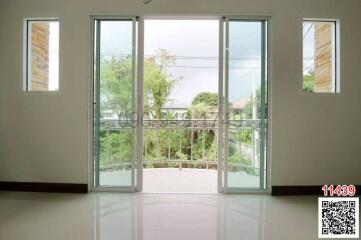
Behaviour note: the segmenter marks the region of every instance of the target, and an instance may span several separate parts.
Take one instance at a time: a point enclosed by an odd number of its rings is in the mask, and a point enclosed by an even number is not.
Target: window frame
[[[34,93],[55,94],[60,92],[60,38],[60,27],[61,21],[60,23],[60,18],[54,17],[34,18],[28,17],[30,18],[24,18],[23,25],[23,76],[22,91],[28,93]],[[30,76],[29,72],[31,69],[31,61],[30,59],[31,55],[31,51],[29,54],[29,44],[32,43],[28,40],[31,36],[29,29],[30,30],[31,28],[31,24],[29,24],[33,22],[57,22],[58,24],[59,33],[58,40],[59,45],[58,48],[59,48],[58,53],[58,86],[57,90],[32,90],[31,87],[31,82],[32,80]]]
[[[133,55],[132,64],[134,69],[132,71],[134,83],[136,87],[136,94],[141,95],[143,90],[142,86],[143,76],[142,70],[143,68],[142,61],[137,61],[137,59],[143,59],[142,43],[143,37],[143,22],[142,18],[135,16],[114,16],[92,15],[91,18],[91,51],[92,55],[91,60],[91,75],[93,80],[91,85],[92,103],[92,133],[92,156],[90,168],[89,183],[90,181],[89,190],[91,191],[95,191],[134,192],[142,191],[142,164],[136,164],[135,160],[140,158],[142,152],[137,149],[136,145],[132,146],[133,150],[133,156],[131,163],[131,186],[115,185],[99,185],[99,150],[99,137],[97,132],[99,127],[99,122],[97,118],[99,118],[100,105],[98,103],[100,100],[100,95],[99,90],[100,84],[99,71],[94,68],[98,60],[97,55],[100,50],[100,32],[97,28],[97,24],[103,21],[132,21],[132,57]],[[140,142],[142,142],[142,134],[138,118],[136,116],[137,125],[134,129],[135,133],[132,133],[132,138],[135,143],[135,138]],[[135,111],[142,111],[142,99],[133,96]]]
[[[304,82],[303,76],[304,68],[304,51],[303,53],[304,45],[304,39],[301,40],[301,57],[302,55],[301,62],[302,66],[301,71],[302,71],[301,80],[302,78],[301,85],[301,92],[304,94],[315,94],[320,95],[318,94],[325,95],[332,94],[332,95],[341,93],[341,89],[340,84],[341,86],[340,69],[340,19],[332,18],[302,18],[301,21],[302,25],[301,26],[301,37],[303,37],[303,27],[304,23],[311,22],[313,23],[318,22],[332,23],[333,28],[332,31],[332,55],[333,53],[332,60],[332,82],[331,91],[327,92],[306,92],[303,90]]]

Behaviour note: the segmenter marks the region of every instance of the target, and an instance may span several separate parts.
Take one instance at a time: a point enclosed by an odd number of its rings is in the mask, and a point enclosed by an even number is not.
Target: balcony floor
[[[157,192],[170,193],[175,192],[180,193],[184,192],[197,193],[217,193],[217,170],[182,168],[184,169],[172,168],[155,168],[153,169],[144,169],[143,174],[143,192]],[[229,173],[229,186],[250,187],[256,188],[259,187],[259,177],[248,175],[244,173]],[[130,180],[129,172],[106,172],[101,174],[101,185],[112,185],[115,183],[124,183]]]

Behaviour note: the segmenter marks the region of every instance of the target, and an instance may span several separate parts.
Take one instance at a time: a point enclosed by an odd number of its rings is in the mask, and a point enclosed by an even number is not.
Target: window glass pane
[[[27,25],[27,59],[26,64],[27,66],[25,90],[29,91],[57,91],[59,88],[59,22],[55,20],[44,20],[38,21],[28,20]]]
[[[237,20],[229,22],[229,37],[228,82],[228,101],[226,101],[228,111],[228,115],[227,142],[228,171],[227,176],[228,180],[227,187],[232,188],[246,188],[263,189],[265,174],[264,156],[260,153],[264,150],[264,138],[265,134],[263,126],[266,118],[265,113],[266,106],[265,99],[265,82],[262,82],[262,76],[265,76],[266,69],[262,68],[262,63],[265,59],[265,49],[261,49],[265,40],[262,33],[263,30],[261,21],[239,21]]]
[[[133,42],[133,24],[132,20],[97,20],[96,23],[99,29],[95,29],[99,39],[96,39],[96,44],[99,48],[95,61],[99,65],[98,86],[95,90],[99,93],[97,116],[97,125],[98,152],[96,170],[97,186],[132,187],[132,164],[134,144],[134,137],[135,131],[132,120],[132,115],[134,108],[134,71],[132,50]]]
[[[336,76],[336,48],[335,50],[336,42],[336,25],[334,21],[304,21],[303,24],[303,92],[337,92],[338,86]]]

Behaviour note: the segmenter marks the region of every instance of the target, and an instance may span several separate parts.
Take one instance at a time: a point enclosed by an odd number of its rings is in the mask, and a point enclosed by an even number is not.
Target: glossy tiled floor
[[[297,240],[317,239],[317,197],[273,197],[266,195],[229,195],[215,194],[211,195],[193,194],[130,194],[108,193],[72,194],[27,193],[15,192],[0,192],[0,239],[9,240],[44,240],[72,239],[83,240],[123,240],[138,239],[151,240],[155,239],[174,240],[210,240],[214,239],[225,240],[241,239],[250,240],[256,239]]]

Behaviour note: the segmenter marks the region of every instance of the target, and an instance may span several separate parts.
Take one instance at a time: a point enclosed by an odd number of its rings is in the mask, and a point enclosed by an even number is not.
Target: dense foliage
[[[217,161],[217,129],[202,130],[186,128],[165,129],[167,128],[151,129],[144,128],[143,157],[145,161],[154,161],[158,163],[147,163],[146,167],[175,166],[171,164],[161,164],[167,160],[174,160]],[[134,111],[133,101],[136,89],[133,84],[133,72],[132,61],[131,57],[119,58],[112,57],[101,61],[101,82],[100,86],[101,104],[100,103],[101,113],[108,111],[116,113],[118,121],[130,120]],[[144,59],[144,106],[145,118],[152,119],[172,120],[175,116],[171,114],[163,115],[162,111],[165,105],[171,102],[170,96],[173,89],[180,79],[175,78],[166,71],[164,66],[175,63],[175,58],[164,49],[160,49],[154,57]],[[122,163],[130,165],[133,154],[134,139],[132,137],[134,129],[131,125],[126,124],[121,127],[109,127],[105,121],[101,125],[99,133],[99,144],[100,165],[103,166]],[[191,119],[210,119],[214,120],[217,116],[218,94],[209,92],[202,92],[195,96],[190,107],[188,108],[186,118]],[[230,142],[228,151],[230,163],[245,165],[251,165],[250,155],[244,154],[248,150],[236,143],[242,142],[243,147],[252,144],[253,139],[252,130],[239,130],[232,134],[234,142]],[[252,119],[252,104],[251,100],[244,108],[241,119]],[[260,114],[260,89],[256,97],[258,114]],[[252,173],[252,169],[246,167],[240,170]],[[205,167],[200,164],[195,167]]]
[[[303,76],[303,91],[306,92],[312,92],[310,93],[314,92],[314,72],[309,72],[311,73],[305,74]]]

